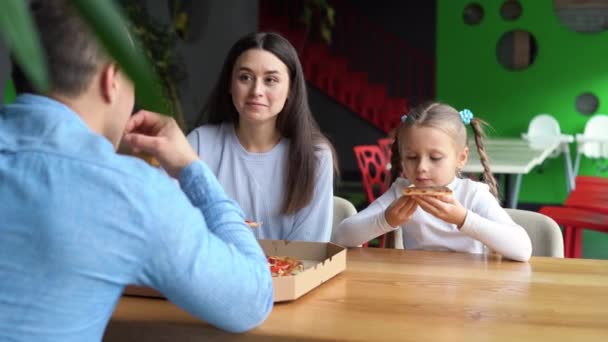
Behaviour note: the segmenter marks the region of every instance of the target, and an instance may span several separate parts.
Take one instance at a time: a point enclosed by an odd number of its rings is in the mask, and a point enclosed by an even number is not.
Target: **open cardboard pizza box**
[[[269,240],[258,240],[261,246],[267,256],[287,256],[299,259],[304,263],[304,270],[296,275],[277,277],[273,277],[274,295],[274,301],[278,302],[294,300],[300,297],[346,269],[346,248],[330,243],[307,242],[299,241]]]
[[[298,274],[280,277],[273,277],[274,295],[274,301],[278,302],[294,300],[309,292],[346,269],[346,248],[330,243],[275,240],[258,240],[261,246],[267,256],[287,256],[299,259],[304,263],[304,270]],[[127,286],[123,294],[130,295],[153,297],[164,297],[158,292],[149,288],[138,286]]]

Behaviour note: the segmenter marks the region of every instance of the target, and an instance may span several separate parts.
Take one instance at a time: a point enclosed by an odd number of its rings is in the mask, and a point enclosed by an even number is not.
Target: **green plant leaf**
[[[326,12],[327,10],[327,22],[329,27],[332,28],[334,27],[335,23],[335,11],[333,7],[327,7]]]
[[[13,56],[34,87],[41,92],[46,92],[49,88],[49,82],[46,61],[37,31],[34,25],[33,20],[27,6],[28,1],[18,0],[4,0],[0,6],[0,32]]]
[[[321,35],[323,39],[327,44],[331,44],[331,38],[332,34],[331,29],[330,29],[325,25],[323,25],[320,30],[321,30]]]
[[[6,104],[11,103],[15,100],[16,96],[16,93],[13,82],[11,78],[8,78],[8,79],[5,86],[4,92],[3,103]]]
[[[134,36],[129,33],[127,20],[121,8],[113,1],[85,0],[72,0],[72,3],[100,40],[108,52],[124,69],[127,74],[135,83],[138,89],[137,93],[148,98],[162,98],[163,96],[161,89],[158,85],[160,81],[154,69]]]
[[[310,26],[312,19],[312,11],[309,7],[305,7],[303,10],[303,13],[301,17],[301,20],[307,27]]]

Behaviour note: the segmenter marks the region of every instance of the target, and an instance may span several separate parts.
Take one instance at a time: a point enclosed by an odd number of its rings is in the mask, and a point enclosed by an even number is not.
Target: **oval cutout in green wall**
[[[595,113],[598,109],[599,105],[599,100],[597,96],[591,92],[585,92],[576,97],[575,106],[577,111],[582,114],[587,115],[591,115]]]
[[[517,19],[521,16],[522,12],[522,6],[518,0],[506,0],[502,5],[500,9],[500,14],[503,19],[508,21],[512,21]]]
[[[496,56],[499,63],[508,70],[524,70],[534,63],[536,58],[538,49],[535,37],[527,31],[523,30],[514,30],[504,33],[499,39],[496,46]]]
[[[581,33],[594,33],[608,31],[608,1],[604,0],[585,1],[579,0],[554,0],[554,10],[561,24],[569,30]]]
[[[478,3],[471,3],[466,5],[463,12],[463,19],[466,25],[477,25],[483,20],[484,14],[484,10],[482,6]]]

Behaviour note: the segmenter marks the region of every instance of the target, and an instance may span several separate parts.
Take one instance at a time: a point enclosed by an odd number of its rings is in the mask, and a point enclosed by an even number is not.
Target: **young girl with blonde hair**
[[[383,234],[401,229],[404,248],[475,253],[484,253],[491,249],[507,258],[519,261],[528,261],[532,252],[531,241],[525,230],[513,221],[497,200],[497,184],[491,172],[484,146],[484,122],[474,117],[470,110],[458,111],[449,105],[438,103],[430,103],[415,108],[405,115],[396,133],[391,163],[393,167],[391,171],[394,181],[390,189],[363,211],[343,221],[336,229],[334,236],[335,242],[348,246],[356,246]],[[466,164],[469,152],[467,141],[467,125],[471,126],[480,160],[484,168],[484,183],[461,178],[460,171]],[[421,187],[436,186],[446,186],[452,190],[452,196],[403,196],[403,189],[411,186]]]

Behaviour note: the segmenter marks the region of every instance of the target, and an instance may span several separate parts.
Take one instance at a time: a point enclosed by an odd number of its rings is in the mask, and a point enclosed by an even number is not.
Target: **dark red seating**
[[[336,17],[335,26],[332,30],[335,35],[335,39],[330,46],[317,37],[303,25],[297,13],[301,11],[302,1],[262,0],[259,7],[259,31],[272,31],[281,33],[294,45],[300,58],[306,80],[311,84],[374,126],[387,133],[398,125],[400,117],[407,112],[408,100],[412,99],[417,102],[423,99],[434,98],[435,61],[424,53],[413,48],[399,37],[366,19],[367,15],[362,15],[346,1],[331,2],[341,15]],[[373,43],[372,54],[369,48],[370,38]],[[367,32],[372,33],[361,35],[352,32]]]

